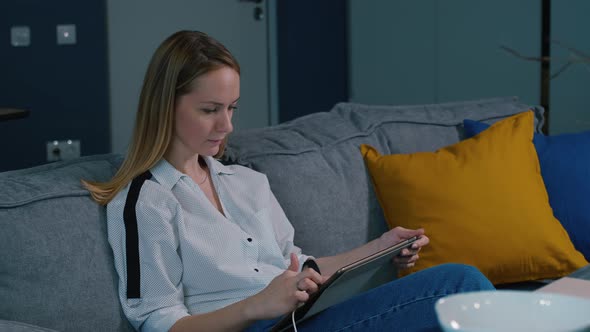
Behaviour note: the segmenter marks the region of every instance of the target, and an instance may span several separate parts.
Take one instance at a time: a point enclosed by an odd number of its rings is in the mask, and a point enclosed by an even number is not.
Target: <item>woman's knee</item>
[[[463,274],[469,276],[477,276],[482,273],[475,267],[471,265],[464,264],[458,263],[444,263],[432,268],[439,269],[442,273]]]
[[[434,268],[439,269],[438,273],[444,276],[447,281],[454,281],[457,285],[457,287],[463,289],[463,291],[472,290],[488,290],[495,289],[489,280],[475,267],[470,265],[454,263],[449,263],[440,265]]]

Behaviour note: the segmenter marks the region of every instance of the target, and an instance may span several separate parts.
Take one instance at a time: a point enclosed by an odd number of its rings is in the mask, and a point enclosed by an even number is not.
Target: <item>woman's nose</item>
[[[232,131],[233,131],[233,127],[232,120],[233,111],[229,110],[228,110],[224,112],[220,112],[220,115],[217,124],[217,130],[222,132],[226,132],[228,133]]]

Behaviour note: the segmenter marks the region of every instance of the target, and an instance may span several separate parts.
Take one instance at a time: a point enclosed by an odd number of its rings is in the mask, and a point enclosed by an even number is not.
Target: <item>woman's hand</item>
[[[314,270],[309,268],[299,273],[299,264],[297,256],[291,252],[291,263],[287,270],[273,279],[265,289],[248,299],[252,310],[250,315],[252,319],[271,319],[290,312],[297,308],[298,305],[308,300],[310,295],[317,291],[324,278]]]
[[[399,242],[415,236],[420,238],[412,244],[410,248],[403,249],[393,260],[397,267],[397,268],[402,269],[413,267],[419,258],[418,252],[429,243],[429,239],[425,234],[424,229],[411,230],[398,226],[384,233],[380,238],[380,246],[382,249],[393,245]]]

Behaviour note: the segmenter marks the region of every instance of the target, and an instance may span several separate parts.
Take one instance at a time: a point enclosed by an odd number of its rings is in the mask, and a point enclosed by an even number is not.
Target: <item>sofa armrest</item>
[[[29,324],[16,321],[9,321],[0,319],[0,331],[23,332],[58,332],[58,331]]]

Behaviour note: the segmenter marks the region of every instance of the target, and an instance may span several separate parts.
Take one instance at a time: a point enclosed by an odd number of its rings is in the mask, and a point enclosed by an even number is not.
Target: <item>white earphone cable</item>
[[[294,332],[298,332],[297,329],[295,319],[295,310],[293,310],[292,313],[292,321]]]

